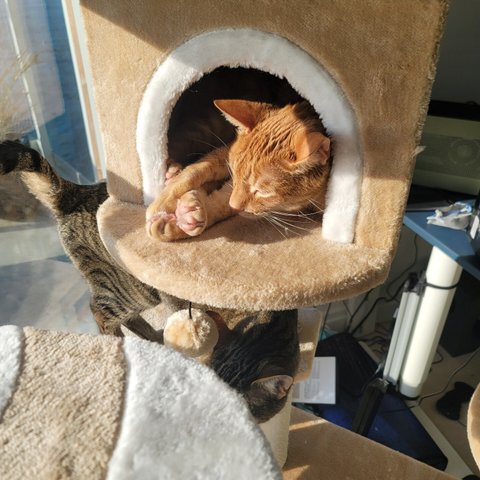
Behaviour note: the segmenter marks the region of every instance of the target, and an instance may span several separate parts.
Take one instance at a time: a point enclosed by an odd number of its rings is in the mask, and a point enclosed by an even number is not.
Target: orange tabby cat
[[[318,116],[307,101],[279,108],[268,104],[241,100],[216,100],[215,104],[224,114],[228,121],[237,127],[237,137],[231,144],[212,151],[196,162],[177,173],[181,167],[173,163],[166,174],[168,186],[147,209],[147,232],[152,239],[167,241],[198,235],[211,225],[236,213],[246,217],[278,216],[321,211],[324,205],[326,186],[331,166],[330,141]]]

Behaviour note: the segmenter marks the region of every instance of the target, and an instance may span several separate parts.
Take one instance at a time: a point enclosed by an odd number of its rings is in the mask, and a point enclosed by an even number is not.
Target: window
[[[78,0],[2,0],[0,6],[0,131],[10,139],[25,141],[45,156],[52,166],[62,177],[79,184],[92,183],[103,177],[105,172],[99,132],[90,84]],[[90,296],[87,285],[65,254],[58,238],[55,222],[47,209],[27,191],[17,174],[0,177],[0,288],[2,303],[0,314],[0,325],[11,324],[95,334],[98,330],[89,308]]]

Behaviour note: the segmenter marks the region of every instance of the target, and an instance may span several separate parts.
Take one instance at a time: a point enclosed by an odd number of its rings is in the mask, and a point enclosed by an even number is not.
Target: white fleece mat
[[[109,465],[107,480],[192,479],[198,480],[281,479],[282,477],[267,441],[253,420],[243,399],[218,378],[210,369],[170,349],[132,337],[125,337],[124,348],[127,361],[127,389],[120,436]]]
[[[26,478],[43,480],[69,478],[128,480],[282,480],[282,474],[266,439],[252,417],[243,398],[217,377],[211,369],[166,347],[133,337],[121,340],[113,337],[71,334],[32,329],[26,331],[14,326],[0,327],[0,478],[7,480]],[[82,373],[82,386],[73,371]],[[97,445],[94,451],[89,445]]]
[[[4,410],[11,398],[13,394],[20,369],[23,351],[23,332],[19,327],[12,325],[9,325],[0,327],[0,422]]]

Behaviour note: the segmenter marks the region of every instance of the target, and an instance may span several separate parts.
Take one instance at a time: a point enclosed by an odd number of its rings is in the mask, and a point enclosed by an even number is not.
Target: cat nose
[[[230,203],[230,207],[233,212],[238,213],[243,211],[243,209],[242,208],[238,208],[233,206]]]

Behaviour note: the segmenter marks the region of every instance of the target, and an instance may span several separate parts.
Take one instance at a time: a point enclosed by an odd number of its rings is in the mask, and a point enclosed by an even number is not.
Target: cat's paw
[[[168,214],[165,212],[160,211],[150,216],[147,213],[147,220],[146,225],[147,233],[150,238],[154,240],[163,241],[167,241],[175,239],[169,237],[173,236],[171,231],[173,226],[172,223],[176,221],[176,217],[175,214]]]
[[[196,190],[192,190],[183,195],[178,202],[175,214],[177,219],[177,225],[186,233],[191,236],[196,236],[203,232],[207,225],[207,216],[203,201],[201,192]]]
[[[195,189],[184,194],[177,202],[175,213],[167,213],[163,210],[150,215],[147,209],[147,233],[153,240],[169,241],[196,236],[203,232],[207,226],[207,215],[203,200],[203,194]]]
[[[170,158],[167,162],[167,169],[165,175],[165,185],[168,185],[172,179],[180,173],[182,169],[183,168],[181,164],[175,162],[171,159]]]

